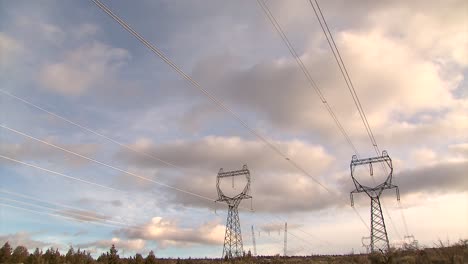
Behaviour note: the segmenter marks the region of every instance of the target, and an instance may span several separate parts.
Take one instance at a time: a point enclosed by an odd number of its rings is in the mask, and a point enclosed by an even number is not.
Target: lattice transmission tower
[[[283,251],[285,258],[287,255],[287,222],[285,222],[284,233],[284,253]]]
[[[238,211],[238,207],[243,199],[250,199],[253,197],[249,195],[250,187],[250,172],[245,164],[241,170],[224,172],[222,168],[218,172],[216,185],[218,194],[217,202],[225,202],[228,206],[228,213],[225,234],[222,258],[226,258],[230,259],[243,256],[243,246],[240,223]],[[220,181],[224,178],[232,177],[233,183],[234,185],[234,177],[238,176],[245,176],[247,182],[241,193],[238,194],[232,197],[225,195],[220,187]]]
[[[252,234],[253,250],[254,250],[253,255],[256,256],[257,254],[256,245],[255,234],[254,230],[254,226],[252,224],[251,229]]]
[[[353,155],[350,166],[352,179],[356,189],[350,193],[351,205],[354,206],[353,194],[365,192],[371,200],[371,221],[370,248],[372,253],[377,252],[385,252],[389,250],[389,241],[381,206],[380,197],[384,190],[389,189],[395,189],[398,201],[400,200],[400,198],[398,186],[392,184],[393,170],[392,161],[387,152],[383,151],[381,156],[368,158],[358,159],[356,155]],[[370,177],[373,177],[373,164],[378,163],[388,166],[389,170],[385,170],[388,174],[384,182],[373,187],[366,186],[359,183],[354,174],[356,166],[369,166]]]

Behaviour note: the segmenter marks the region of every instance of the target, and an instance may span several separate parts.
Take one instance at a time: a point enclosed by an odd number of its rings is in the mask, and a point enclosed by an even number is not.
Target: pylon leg
[[[242,257],[243,253],[243,245],[239,218],[237,206],[229,205],[228,215],[226,225],[224,244],[223,250],[223,254],[222,258],[228,257],[229,259],[237,257]]]
[[[380,202],[379,196],[371,197],[371,253],[378,252],[385,252],[389,250],[389,242],[383,215]]]

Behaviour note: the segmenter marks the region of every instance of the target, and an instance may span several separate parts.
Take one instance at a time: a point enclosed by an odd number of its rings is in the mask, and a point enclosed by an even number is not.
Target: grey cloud
[[[244,164],[248,165],[250,169],[265,172],[277,171],[284,172],[289,172],[294,171],[289,163],[281,158],[262,142],[253,140],[247,140],[236,137],[224,137],[208,136],[198,140],[186,141],[176,141],[155,145],[150,141],[143,139],[137,141],[133,147],[140,151],[147,153],[185,168],[196,169],[214,174],[222,167],[228,169],[240,167]],[[297,140],[290,140],[273,142],[281,151],[291,158],[302,164],[306,164],[311,161],[319,161],[321,162],[306,166],[307,170],[314,174],[320,174],[330,164],[333,159],[322,146],[310,144]],[[122,149],[116,154],[116,158],[134,166],[145,168],[163,168],[167,166],[147,157],[140,155],[136,155]]]
[[[260,228],[262,231],[269,232],[279,232],[283,231],[285,227],[284,224],[264,224],[266,225],[261,225]],[[295,229],[301,227],[301,225],[297,224],[288,223],[288,227],[287,225],[288,230]]]
[[[466,176],[466,172],[468,168],[468,161],[455,162],[449,162],[439,163],[429,166],[423,166],[394,173],[393,183],[400,187],[400,195],[405,196],[417,193],[428,194],[438,194],[462,192],[468,190],[468,179]],[[355,188],[348,174],[336,179],[340,190],[347,195]]]
[[[0,147],[2,154],[8,157],[24,161],[32,160],[36,161],[41,160],[48,161],[54,159],[59,159],[69,165],[76,167],[81,166],[89,162],[72,155],[65,155],[60,151],[38,142],[26,140],[19,143],[8,143],[4,142],[0,143]],[[79,144],[61,143],[54,139],[45,139],[45,141],[54,144],[78,153],[85,156],[91,157],[95,155],[99,148],[99,146],[94,144]]]
[[[468,190],[468,178],[465,173],[468,171],[468,161],[464,161],[462,162],[450,162],[404,171],[395,175],[397,183],[400,187],[403,194],[417,192],[429,194],[430,193],[439,193],[462,192]]]
[[[243,164],[247,164],[251,172],[252,188],[255,210],[262,211],[302,211],[312,209],[322,209],[332,204],[335,194],[327,196],[311,179],[297,174],[297,170],[285,160],[280,158],[265,145],[257,141],[250,141],[237,138],[208,137],[195,141],[180,141],[159,145],[154,145],[150,142],[141,141],[133,146],[137,149],[184,167],[186,170],[173,175],[165,172],[158,173],[156,178],[178,188],[202,195],[214,200],[216,196],[215,179],[220,166],[227,170],[239,169]],[[329,167],[334,158],[327,153],[323,148],[298,141],[284,141],[275,143],[289,157],[305,167],[312,176],[318,179]],[[147,168],[158,168],[162,166],[155,161],[142,156],[134,155],[122,150],[116,157],[134,167]],[[190,195],[178,192],[171,192],[166,199],[189,206],[196,206],[214,208],[213,202],[202,199],[195,199]],[[241,187],[236,186],[237,190],[224,184],[228,192],[237,192]],[[248,207],[246,200],[243,207]],[[240,185],[245,184],[239,180]],[[186,181],[189,176],[191,181]]]

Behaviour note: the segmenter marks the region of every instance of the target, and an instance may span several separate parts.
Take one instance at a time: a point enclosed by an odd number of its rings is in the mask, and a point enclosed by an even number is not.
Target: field
[[[199,264],[237,263],[235,264],[251,263],[274,264],[274,263],[301,264],[311,264],[328,263],[332,264],[347,263],[361,263],[365,264],[384,263],[390,264],[395,263],[420,264],[428,263],[441,264],[447,263],[456,264],[468,263],[468,240],[464,240],[448,247],[441,244],[434,248],[399,250],[394,250],[385,254],[378,254],[328,255],[296,256],[292,257],[274,256],[247,256],[240,258],[229,260],[215,259],[205,258],[201,259],[157,258],[152,251],[145,258],[140,254],[126,258],[120,258],[117,250],[113,245],[109,251],[100,255],[97,259],[93,258],[89,252],[78,250],[70,248],[66,254],[61,254],[58,249],[49,249],[44,252],[38,249],[30,254],[25,247],[19,246],[13,250],[7,242],[0,250],[0,263],[53,264],[59,264],[63,263],[72,264],[93,264],[97,263],[110,264]]]

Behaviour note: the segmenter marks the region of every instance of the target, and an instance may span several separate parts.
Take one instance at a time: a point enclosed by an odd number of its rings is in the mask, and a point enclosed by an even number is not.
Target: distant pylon
[[[218,197],[217,201],[224,202],[228,205],[228,214],[227,218],[224,242],[222,258],[226,258],[230,259],[243,256],[243,245],[238,211],[238,207],[242,200],[252,198],[249,194],[250,186],[250,172],[245,164],[242,169],[234,171],[224,172],[222,168],[218,171],[216,188],[217,186]],[[235,177],[238,176],[246,176],[247,183],[241,193],[233,197],[226,196],[220,188],[220,179],[230,177]]]
[[[419,245],[418,246],[418,241],[415,239],[413,235],[405,235],[404,238],[404,243],[403,245],[405,249],[411,249],[413,250],[418,249]]]
[[[254,252],[253,253],[255,257],[257,255],[256,246],[255,235],[254,230],[254,226],[252,225],[251,227],[253,244],[253,248]]]
[[[287,222],[285,222],[284,233],[284,256],[287,256]]]
[[[393,170],[392,161],[387,152],[383,151],[381,156],[369,158],[359,159],[354,154],[350,166],[352,179],[356,189],[350,193],[351,205],[354,206],[353,194],[364,192],[368,195],[371,200],[371,233],[370,237],[371,243],[370,242],[371,252],[387,252],[389,249],[389,240],[381,207],[380,196],[385,189],[396,189],[397,199],[400,200],[399,191],[398,186],[392,184],[392,178]],[[355,177],[354,172],[356,166],[364,165],[368,165],[370,170],[370,176],[373,176],[373,163],[384,163],[391,169],[384,182],[376,186],[372,187],[361,185]]]
[[[362,242],[362,246],[366,249],[366,252],[367,254],[371,252],[368,251],[370,251],[370,237],[362,237],[361,242]],[[369,242],[365,242],[367,239]]]

